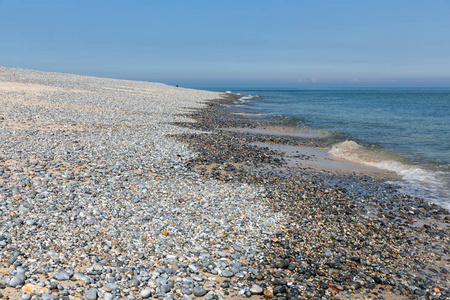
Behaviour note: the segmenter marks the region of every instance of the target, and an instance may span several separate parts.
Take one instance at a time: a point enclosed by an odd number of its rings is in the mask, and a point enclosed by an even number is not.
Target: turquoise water
[[[450,209],[450,89],[323,89],[319,90],[243,89],[230,90],[250,97],[243,97],[239,102],[239,108],[244,111],[290,124],[301,130],[314,129],[329,140],[332,155],[363,164],[373,166],[398,173],[404,179],[401,183],[404,192],[431,200]]]

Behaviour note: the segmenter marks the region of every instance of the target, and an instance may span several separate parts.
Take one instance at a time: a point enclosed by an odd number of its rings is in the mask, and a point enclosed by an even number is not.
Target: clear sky
[[[260,86],[274,87],[281,86],[301,87],[334,86],[450,86],[450,0],[347,0],[343,1],[333,0],[222,0],[142,0],[126,1],[68,0],[38,1],[0,0],[0,65],[4,66],[106,77],[152,81],[189,86],[221,86],[225,87]]]

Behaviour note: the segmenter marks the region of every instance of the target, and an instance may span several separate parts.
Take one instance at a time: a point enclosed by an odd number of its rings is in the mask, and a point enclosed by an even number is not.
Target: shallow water
[[[265,89],[230,89],[235,93],[241,93],[246,96],[241,98],[236,108],[241,112],[253,114],[257,117],[268,118],[281,123],[296,127],[300,131],[318,131],[326,137],[331,147],[330,154],[361,164],[395,172],[403,178],[401,184],[403,192],[428,199],[450,209],[450,89],[340,89],[300,90]]]

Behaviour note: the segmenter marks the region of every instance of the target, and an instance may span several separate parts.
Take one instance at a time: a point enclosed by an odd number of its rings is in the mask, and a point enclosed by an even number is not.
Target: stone
[[[287,269],[289,265],[289,261],[284,259],[282,259],[275,262],[275,267],[278,268],[283,269]]]
[[[349,283],[349,287],[353,289],[359,289],[363,286],[362,285],[360,282],[356,281],[350,281]]]
[[[275,288],[274,286],[273,293],[274,295],[283,294],[281,293],[286,293],[287,291],[286,287],[284,286],[276,286]]]
[[[17,276],[13,276],[15,277],[12,277],[9,283],[9,286],[13,287],[20,286],[24,285],[25,284],[25,280],[22,278]]]
[[[150,297],[151,297],[152,293],[153,292],[149,289],[143,289],[142,291],[141,289],[140,296],[141,298],[146,299]]]
[[[135,287],[140,285],[140,280],[136,278],[134,278],[132,279],[130,285]]]
[[[70,280],[71,277],[69,273],[68,272],[63,270],[63,271],[58,272],[53,275],[53,278],[56,280],[61,281],[65,281]]]
[[[37,224],[35,220],[31,219],[27,219],[26,221],[26,225],[31,226],[33,226]]]
[[[173,285],[169,284],[164,284],[166,285],[162,285],[160,289],[161,292],[166,293],[170,292],[173,287]]]
[[[264,290],[264,291],[263,293],[266,298],[274,298],[275,296],[272,290]]]
[[[273,284],[277,286],[282,285],[286,285],[287,283],[287,281],[283,279],[279,278],[275,278],[273,282]]]
[[[41,296],[41,299],[44,300],[53,300],[56,298],[52,296],[52,295],[45,293]]]
[[[114,297],[111,293],[107,292],[106,292],[103,297],[104,299],[105,300],[113,300],[114,298]]]
[[[235,275],[231,272],[227,270],[224,270],[222,273],[222,277],[224,277],[229,278],[234,276]]]
[[[198,287],[196,287],[192,290],[193,294],[197,297],[201,297],[207,294],[207,292],[204,288],[200,287],[196,286]]]
[[[85,296],[86,300],[94,300],[98,299],[98,290],[95,288],[91,288],[85,292]]]
[[[30,300],[32,296],[29,294],[22,294],[21,299],[24,300]]]
[[[36,292],[36,290],[41,292],[43,293],[47,293],[50,291],[47,288],[36,285],[31,284],[27,284],[22,287],[22,291],[26,292],[31,294]]]
[[[258,285],[254,284],[250,289],[250,292],[255,295],[259,295],[263,294],[263,290],[264,291],[262,287]]]

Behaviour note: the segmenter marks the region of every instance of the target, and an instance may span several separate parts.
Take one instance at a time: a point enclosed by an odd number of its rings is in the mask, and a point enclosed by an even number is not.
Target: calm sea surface
[[[450,210],[450,89],[328,89],[312,90],[252,89],[229,89],[234,93],[241,93],[243,97],[238,103],[240,111],[254,114],[259,117],[272,119],[297,127],[299,131],[304,130],[313,131],[329,140],[332,155],[356,162],[396,172],[405,180],[401,184],[404,192],[431,200]],[[222,89],[212,89],[218,91],[227,91]]]

